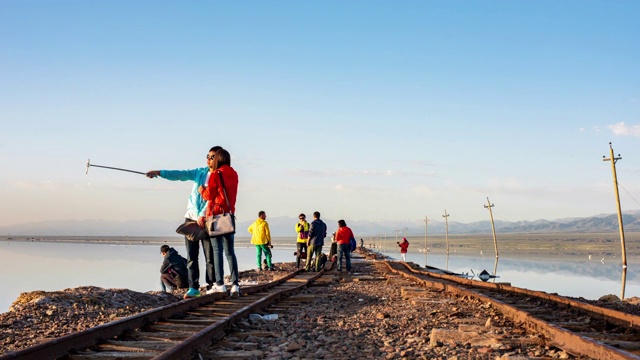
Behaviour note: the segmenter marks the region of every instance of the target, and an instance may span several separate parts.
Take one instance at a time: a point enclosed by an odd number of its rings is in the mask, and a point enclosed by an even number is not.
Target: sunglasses
[[[303,217],[298,218],[301,220],[305,220],[305,218]]]
[[[213,156],[207,155],[206,158],[208,160],[213,160],[215,156],[214,154]]]

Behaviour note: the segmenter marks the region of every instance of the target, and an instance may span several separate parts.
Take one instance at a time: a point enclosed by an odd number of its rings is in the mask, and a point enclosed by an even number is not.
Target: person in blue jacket
[[[187,170],[153,170],[146,173],[146,177],[153,178],[159,177],[173,181],[193,181],[194,183],[191,193],[188,200],[187,209],[185,216],[185,222],[181,227],[190,229],[189,233],[185,234],[185,242],[187,253],[187,260],[189,291],[184,295],[184,299],[200,296],[200,289],[199,279],[200,273],[198,257],[201,242],[204,253],[206,264],[206,273],[207,293],[209,293],[215,280],[215,272],[213,250],[203,219],[206,211],[206,202],[201,196],[198,190],[199,186],[207,186],[215,152],[223,147],[218,146],[214,146],[209,151],[206,158],[207,166],[199,168]]]

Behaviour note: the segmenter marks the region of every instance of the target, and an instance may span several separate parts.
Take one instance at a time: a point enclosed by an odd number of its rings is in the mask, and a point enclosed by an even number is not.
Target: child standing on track
[[[258,213],[258,219],[248,227],[248,232],[252,234],[251,241],[256,247],[257,271],[262,271],[262,255],[264,252],[267,268],[270,270],[274,270],[272,263],[272,258],[269,246],[271,242],[270,232],[268,224],[266,221],[266,214],[263,210]]]

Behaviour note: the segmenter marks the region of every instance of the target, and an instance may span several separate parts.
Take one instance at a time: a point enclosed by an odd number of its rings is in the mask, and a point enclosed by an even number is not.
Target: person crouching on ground
[[[342,261],[343,255],[345,258],[347,272],[351,272],[351,263],[350,254],[351,252],[350,239],[354,237],[352,230],[347,226],[345,220],[339,220],[338,223],[339,228],[338,229],[335,236],[338,247],[338,271],[342,271]]]
[[[271,240],[270,232],[268,223],[266,221],[266,214],[263,210],[258,213],[258,219],[248,227],[248,232],[252,234],[251,241],[256,247],[256,259],[258,267],[257,272],[261,271],[262,267],[262,255],[264,252],[267,268],[269,270],[273,270],[272,259],[271,252],[269,248]]]
[[[166,245],[162,245],[160,251],[164,258],[163,262],[160,269],[161,277],[161,288],[163,292],[170,292],[176,289],[181,289],[188,288],[187,265],[187,259],[179,255],[175,249]]]
[[[400,250],[403,261],[407,262],[406,261],[406,254],[408,251],[409,243],[405,236],[400,243],[399,241],[398,243],[399,248],[400,246]]]

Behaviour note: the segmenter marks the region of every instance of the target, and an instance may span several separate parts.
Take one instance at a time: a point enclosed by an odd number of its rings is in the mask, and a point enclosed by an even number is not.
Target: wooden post
[[[627,268],[625,239],[624,235],[623,222],[621,208],[619,195],[617,177],[615,163],[622,158],[620,156],[618,153],[618,157],[614,157],[614,152],[610,141],[610,157],[608,158],[603,157],[603,161],[611,161],[612,172],[613,174],[614,190],[616,198],[619,229],[622,251],[622,262],[623,268]]]
[[[498,252],[496,234],[494,223],[494,221],[491,208],[495,205],[490,202],[488,196],[487,199],[488,205],[484,205],[484,207],[488,209],[490,214],[491,223],[493,235],[494,246],[496,258],[498,258]]]
[[[445,219],[445,225],[446,233],[445,231],[446,249],[446,254],[449,255],[449,250],[448,231],[448,218],[450,215],[449,213],[448,215],[445,208],[445,212],[444,215],[442,215]]]
[[[624,300],[625,296],[626,278],[627,273],[627,269],[628,268],[624,267],[622,269],[622,283],[621,296],[621,300]]]

